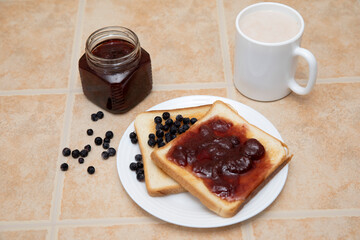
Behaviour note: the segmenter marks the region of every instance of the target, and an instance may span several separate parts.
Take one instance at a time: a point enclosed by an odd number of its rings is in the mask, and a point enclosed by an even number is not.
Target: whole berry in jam
[[[92,175],[93,174],[95,173],[95,168],[93,166],[89,166],[87,169],[87,172]]]
[[[159,142],[158,144],[158,148],[160,148],[166,145],[165,144],[164,142]]]
[[[112,139],[114,135],[112,131],[107,131],[105,135],[106,138]]]
[[[163,119],[166,120],[170,118],[170,113],[168,112],[164,112],[162,115]]]
[[[97,146],[98,144],[98,146],[102,144],[102,140],[103,141],[101,137],[96,137],[94,141]]]
[[[96,116],[99,118],[97,119],[102,119],[104,117],[104,113],[102,111],[98,111],[96,114]]]
[[[183,118],[183,123],[185,124],[189,124],[190,123],[190,119],[188,118]]]
[[[87,131],[87,135],[90,136],[94,135],[93,134],[93,130],[92,129],[88,129]]]
[[[71,152],[72,151],[68,148],[64,148],[62,151],[63,156],[66,156],[64,157],[70,156]]]
[[[63,171],[67,171],[68,169],[68,164],[66,163],[62,163],[60,167],[61,170]]]
[[[138,162],[143,160],[141,159],[143,159],[141,154],[136,154],[135,156],[135,160]]]
[[[193,123],[197,122],[197,118],[191,118],[190,121],[191,124],[195,124]]]

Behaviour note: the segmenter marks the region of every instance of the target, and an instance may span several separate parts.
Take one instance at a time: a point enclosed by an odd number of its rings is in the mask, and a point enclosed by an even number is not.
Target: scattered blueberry
[[[171,141],[172,140],[171,137],[171,133],[169,132],[165,134],[165,140],[167,143]]]
[[[177,132],[177,128],[176,125],[172,125],[170,128],[170,131],[168,131],[172,134],[175,134]],[[175,123],[176,123],[176,122],[175,121]]]
[[[185,124],[182,126],[185,131],[186,131],[191,127],[187,124]]]
[[[91,120],[93,121],[97,121],[98,120],[98,116],[95,114],[91,114]]]
[[[166,120],[165,123],[166,125],[170,126],[174,123],[172,119],[171,120],[170,118]]]
[[[98,144],[98,146],[102,144],[102,138],[100,137],[96,137],[94,141],[97,146]]]
[[[88,155],[88,151],[86,149],[82,149],[84,150],[81,150],[80,155],[82,157],[87,157]]]
[[[184,128],[182,127],[181,126],[178,130],[178,133],[181,134],[185,132]]]
[[[164,132],[162,130],[158,130],[156,131],[156,135],[158,138],[162,138],[164,136]]]
[[[185,124],[189,124],[190,123],[190,119],[188,118],[183,118],[183,123]]]
[[[179,114],[179,115],[176,116],[176,120],[180,122],[183,120],[183,116]]]
[[[107,131],[105,135],[106,138],[112,139],[113,137],[114,136],[112,131]]]
[[[72,151],[68,148],[64,148],[62,152],[63,156],[68,157],[66,156],[70,156],[71,152]]]
[[[136,138],[137,136],[135,132],[131,132],[129,135],[130,139]]]
[[[136,174],[142,173],[143,175],[144,173],[144,169],[142,168],[138,168],[135,170]]]
[[[89,152],[91,151],[91,146],[88,144],[83,148]]]
[[[83,159],[82,157],[78,159],[79,164],[83,164],[84,162],[84,157]]]
[[[142,155],[141,154],[137,154],[136,156],[135,154],[135,159],[137,162],[142,161]]]
[[[134,145],[135,144],[139,141],[138,140],[137,138],[133,138],[132,140],[131,138],[131,141]]]
[[[165,144],[164,142],[159,142],[158,144],[158,148],[160,148],[166,145]]]
[[[151,139],[151,138],[155,139],[155,134],[151,133],[149,135],[149,139]]]
[[[137,180],[140,181],[144,181],[145,177],[143,173],[139,173],[138,175],[137,173]]]
[[[166,131],[168,131],[170,127],[170,126],[166,124],[166,125],[163,126],[163,130]]]
[[[197,120],[196,118],[195,118],[191,118],[190,123],[193,124],[198,121]]]
[[[170,113],[168,112],[164,112],[162,115],[163,119],[166,120],[170,118]]]
[[[109,156],[115,156],[116,152],[117,151],[113,148],[109,148],[108,150]]]
[[[95,168],[93,166],[89,166],[87,169],[87,172],[90,174],[94,174],[95,172]]]
[[[109,158],[109,153],[107,151],[103,151],[101,154],[102,158],[105,160]]]
[[[110,143],[110,139],[106,137],[105,137],[103,141],[105,142],[103,143]]]
[[[129,165],[130,169],[130,170],[135,171],[137,170],[137,163],[133,162]]]
[[[141,162],[137,162],[137,168],[139,169],[143,168],[143,163]]]
[[[104,142],[102,146],[103,146],[104,149],[108,149],[110,146],[110,144],[106,142]]]
[[[102,111],[98,111],[96,114],[96,116],[99,118],[97,119],[102,119],[104,117],[104,113]]]
[[[160,116],[156,116],[154,119],[154,122],[157,124],[162,122],[162,118]]]
[[[66,163],[62,163],[60,167],[61,170],[63,171],[67,171],[68,169],[68,164]]]
[[[80,151],[77,149],[76,149],[71,152],[73,153],[71,153],[73,158],[78,158],[80,154]]]
[[[175,127],[178,128],[181,126],[181,122],[178,120],[177,119],[174,123]]]
[[[164,127],[164,125],[160,123],[156,124],[156,128],[155,126],[156,130],[162,130]]]
[[[150,138],[148,141],[148,145],[151,147],[154,147],[156,144],[156,140],[154,138]]]
[[[87,135],[90,136],[94,135],[93,134],[93,130],[92,129],[88,129],[87,131]]]

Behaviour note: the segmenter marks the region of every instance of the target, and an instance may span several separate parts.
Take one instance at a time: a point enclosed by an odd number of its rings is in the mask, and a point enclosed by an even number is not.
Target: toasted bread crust
[[[201,201],[204,205],[217,214],[223,217],[231,217],[233,216],[279,171],[289,162],[292,156],[289,156],[286,145],[280,141],[256,127],[248,123],[246,120],[239,116],[237,112],[226,104],[220,101],[216,101],[208,112],[198,123],[196,127],[200,127],[201,123],[204,122],[214,116],[219,115],[227,119],[235,124],[242,124],[246,125],[247,131],[247,138],[255,138],[263,144],[269,157],[269,161],[271,162],[271,167],[266,174],[264,178],[259,185],[255,187],[247,198],[233,201],[228,201],[217,196],[210,191],[205,185],[202,179],[193,174],[184,168],[167,159],[166,155],[170,148],[176,145],[186,133],[163,148],[154,151],[151,155],[152,159],[155,163],[158,166],[187,190]]]
[[[176,115],[181,114],[185,117],[201,119],[207,112],[210,109],[211,105],[204,105],[202,106],[192,107],[179,109],[169,110],[158,110],[145,112],[138,115],[135,120],[135,130],[137,134],[140,150],[143,156],[144,169],[145,177],[145,182],[147,190],[149,195],[155,197],[178,193],[186,191],[184,188],[160,169],[152,162],[150,155],[153,150],[157,149],[157,147],[151,148],[148,144],[148,137],[149,133],[155,133],[154,117],[163,115],[161,114],[166,111],[170,113],[172,119],[174,119]]]

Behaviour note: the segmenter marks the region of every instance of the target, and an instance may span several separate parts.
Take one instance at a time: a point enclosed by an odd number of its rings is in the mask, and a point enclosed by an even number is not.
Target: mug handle
[[[305,95],[309,93],[311,91],[315,84],[317,73],[317,62],[314,56],[311,52],[306,49],[298,47],[294,51],[294,55],[303,57],[308,63],[309,71],[309,78],[306,87],[301,86],[296,82],[294,78],[291,79],[289,83],[289,88],[294,92],[300,95]]]

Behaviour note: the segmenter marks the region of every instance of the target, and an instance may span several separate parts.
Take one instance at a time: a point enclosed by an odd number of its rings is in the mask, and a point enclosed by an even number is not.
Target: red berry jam
[[[150,92],[152,88],[152,81],[151,62],[150,55],[142,48],[135,33],[128,29],[120,27],[107,27],[94,32],[87,41],[85,54],[79,59],[79,70],[84,94],[91,102],[108,111],[114,113],[123,113],[128,111],[144,99]]]
[[[208,189],[218,196],[228,201],[232,201],[246,198],[263,180],[266,176],[267,170],[272,166],[266,154],[265,149],[259,141],[253,138],[249,139],[246,136],[247,128],[243,125],[234,125],[230,122],[220,117],[215,117],[194,128],[192,128],[168,151],[167,158],[190,172],[196,176],[201,178]]]

